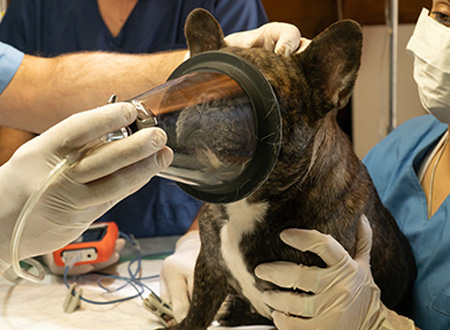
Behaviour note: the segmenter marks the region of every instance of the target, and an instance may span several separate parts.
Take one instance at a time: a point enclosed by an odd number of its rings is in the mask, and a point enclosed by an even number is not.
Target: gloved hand
[[[320,256],[327,265],[327,268],[309,267],[288,262],[275,262],[258,265],[255,270],[256,276],[284,288],[297,289],[314,293],[313,295],[297,293],[290,291],[266,291],[263,295],[264,302],[274,309],[272,316],[278,329],[331,329],[335,330],[360,329],[378,329],[393,330],[416,329],[412,321],[386,308],[380,300],[380,291],[374,282],[370,268],[370,252],[372,244],[372,232],[367,218],[362,215],[358,230],[357,251],[353,260],[345,249],[332,237],[313,230],[288,229],[282,232],[280,236],[285,243],[299,250],[313,252]],[[308,318],[300,318],[295,316],[302,316]]]
[[[66,245],[78,237],[97,218],[119,201],[137,190],[145,184],[158,172],[169,165],[173,156],[172,150],[165,146],[167,136],[160,128],[150,128],[141,130],[127,138],[103,145],[87,154],[73,166],[69,168],[52,183],[38,202],[26,224],[21,238],[19,255],[20,259],[51,252]],[[10,240],[15,223],[22,208],[29,196],[63,158],[90,142],[128,125],[136,119],[136,109],[129,103],[117,103],[71,116],[20,147],[8,162],[0,168],[0,195],[3,201],[3,206],[0,210],[0,272],[10,264]]]
[[[256,29],[248,31],[234,33],[225,37],[225,41],[228,46],[233,47],[249,48],[258,47],[263,47],[267,50],[275,53],[279,55],[288,56],[295,52],[299,52],[304,50],[310,42],[310,40],[301,37],[301,33],[297,27],[288,23],[270,22],[272,23],[267,23]]]
[[[171,304],[175,319],[179,322],[183,320],[187,314],[189,307],[193,289],[194,271],[196,260],[200,251],[201,246],[199,232],[195,230],[187,233],[178,240],[176,244],[175,252],[164,260],[160,276],[160,295],[163,300]]]
[[[102,270],[114,264],[119,260],[120,256],[120,252],[124,247],[126,243],[125,239],[119,237],[116,241],[114,251],[110,258],[106,261],[92,264],[88,264],[76,265],[70,268],[67,275],[76,275],[85,274],[90,272],[94,272]],[[57,266],[54,261],[54,258],[52,253],[44,255],[44,259],[45,263],[53,274],[59,275],[63,275],[65,270],[65,266]]]

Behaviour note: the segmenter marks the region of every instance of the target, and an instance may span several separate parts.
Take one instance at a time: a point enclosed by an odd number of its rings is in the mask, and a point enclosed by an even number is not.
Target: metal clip
[[[116,103],[117,99],[117,95],[116,94],[112,94],[114,95],[111,95],[107,102],[107,104],[111,104]]]
[[[162,323],[166,327],[172,326],[176,324],[175,318],[170,306],[154,293],[151,293],[147,298],[143,299],[143,303],[145,308],[156,316]]]
[[[103,137],[101,139],[103,143],[109,143],[118,140],[122,139],[131,135],[132,133],[130,129],[131,128],[125,127],[115,131],[107,134]],[[107,102],[107,104],[113,104],[117,102],[117,96],[118,95],[115,94],[111,95]]]
[[[135,107],[138,113],[138,117],[137,122],[138,129],[141,129],[151,127],[158,125],[158,121],[156,117],[151,110],[146,107],[141,101],[133,100],[131,102]]]

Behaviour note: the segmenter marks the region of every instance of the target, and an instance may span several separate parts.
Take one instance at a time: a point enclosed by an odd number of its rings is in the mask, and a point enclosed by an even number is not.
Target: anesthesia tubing
[[[42,265],[38,261],[31,258],[20,261],[19,258],[19,254],[20,242],[23,231],[32,211],[46,190],[65,170],[79,159],[80,153],[77,151],[68,155],[68,157],[63,159],[54,167],[45,180],[43,180],[30,196],[24,205],[19,215],[14,228],[10,245],[10,258],[15,274],[25,279],[35,282],[40,282],[44,279],[45,271]],[[22,262],[34,267],[38,274],[34,274],[21,267],[20,262]]]
[[[44,267],[38,261],[31,258],[23,260],[19,260],[19,256],[20,242],[23,231],[30,216],[36,205],[49,186],[69,167],[73,165],[84,156],[88,153],[103,145],[129,136],[130,132],[128,128],[121,128],[123,129],[111,133],[86,145],[79,150],[75,150],[56,164],[48,175],[37,187],[29,197],[23,207],[19,215],[13,230],[10,246],[10,260],[14,271],[17,276],[35,282],[40,282],[44,279],[45,273]],[[34,267],[37,274],[30,272],[26,269],[22,268],[20,264],[21,262]]]

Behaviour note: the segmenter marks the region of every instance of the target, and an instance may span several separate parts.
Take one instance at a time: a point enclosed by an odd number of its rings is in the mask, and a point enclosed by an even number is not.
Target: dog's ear
[[[318,97],[324,97],[325,107],[321,110],[326,112],[336,108],[340,109],[346,105],[352,93],[357,74],[359,68],[362,48],[362,33],[359,24],[351,20],[344,20],[333,24],[316,37],[312,41],[305,51],[299,54],[295,55],[298,59],[305,75],[310,83],[312,88],[318,91]]]
[[[185,26],[185,34],[189,51],[191,56],[195,55],[202,52],[207,51],[217,50],[226,46],[224,39],[224,35],[220,25],[214,17],[206,10],[199,8],[192,11],[188,16]]]

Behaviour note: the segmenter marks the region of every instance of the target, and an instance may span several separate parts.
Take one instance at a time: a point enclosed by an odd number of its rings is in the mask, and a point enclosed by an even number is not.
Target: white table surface
[[[93,329],[97,330],[110,329],[133,330],[144,329],[148,330],[162,328],[157,318],[143,307],[141,298],[137,298],[123,302],[107,305],[96,305],[82,302],[80,308],[72,313],[64,313],[63,308],[63,303],[68,292],[61,276],[48,274],[42,283],[34,283],[24,280],[14,283],[0,277],[0,330],[26,329],[39,330],[86,330]],[[76,281],[79,287],[83,288],[83,296],[89,299],[100,301],[113,300],[136,294],[136,292],[131,286],[114,293],[107,293],[97,285],[98,275],[91,274],[68,278],[69,283]],[[144,254],[166,252],[172,251],[177,237],[161,237],[149,239],[139,240]],[[109,268],[107,272],[123,275],[127,275],[128,260],[133,254],[131,249],[125,248],[121,256],[121,262]],[[142,277],[159,274],[162,264],[162,259],[142,261]],[[155,292],[159,294],[159,279],[143,281]],[[117,287],[124,283],[116,280],[108,280],[108,287]],[[273,329],[273,327],[255,326],[253,327],[241,327],[233,329]],[[223,327],[211,327],[215,329],[226,329]],[[149,291],[145,291],[144,298],[148,295]]]

